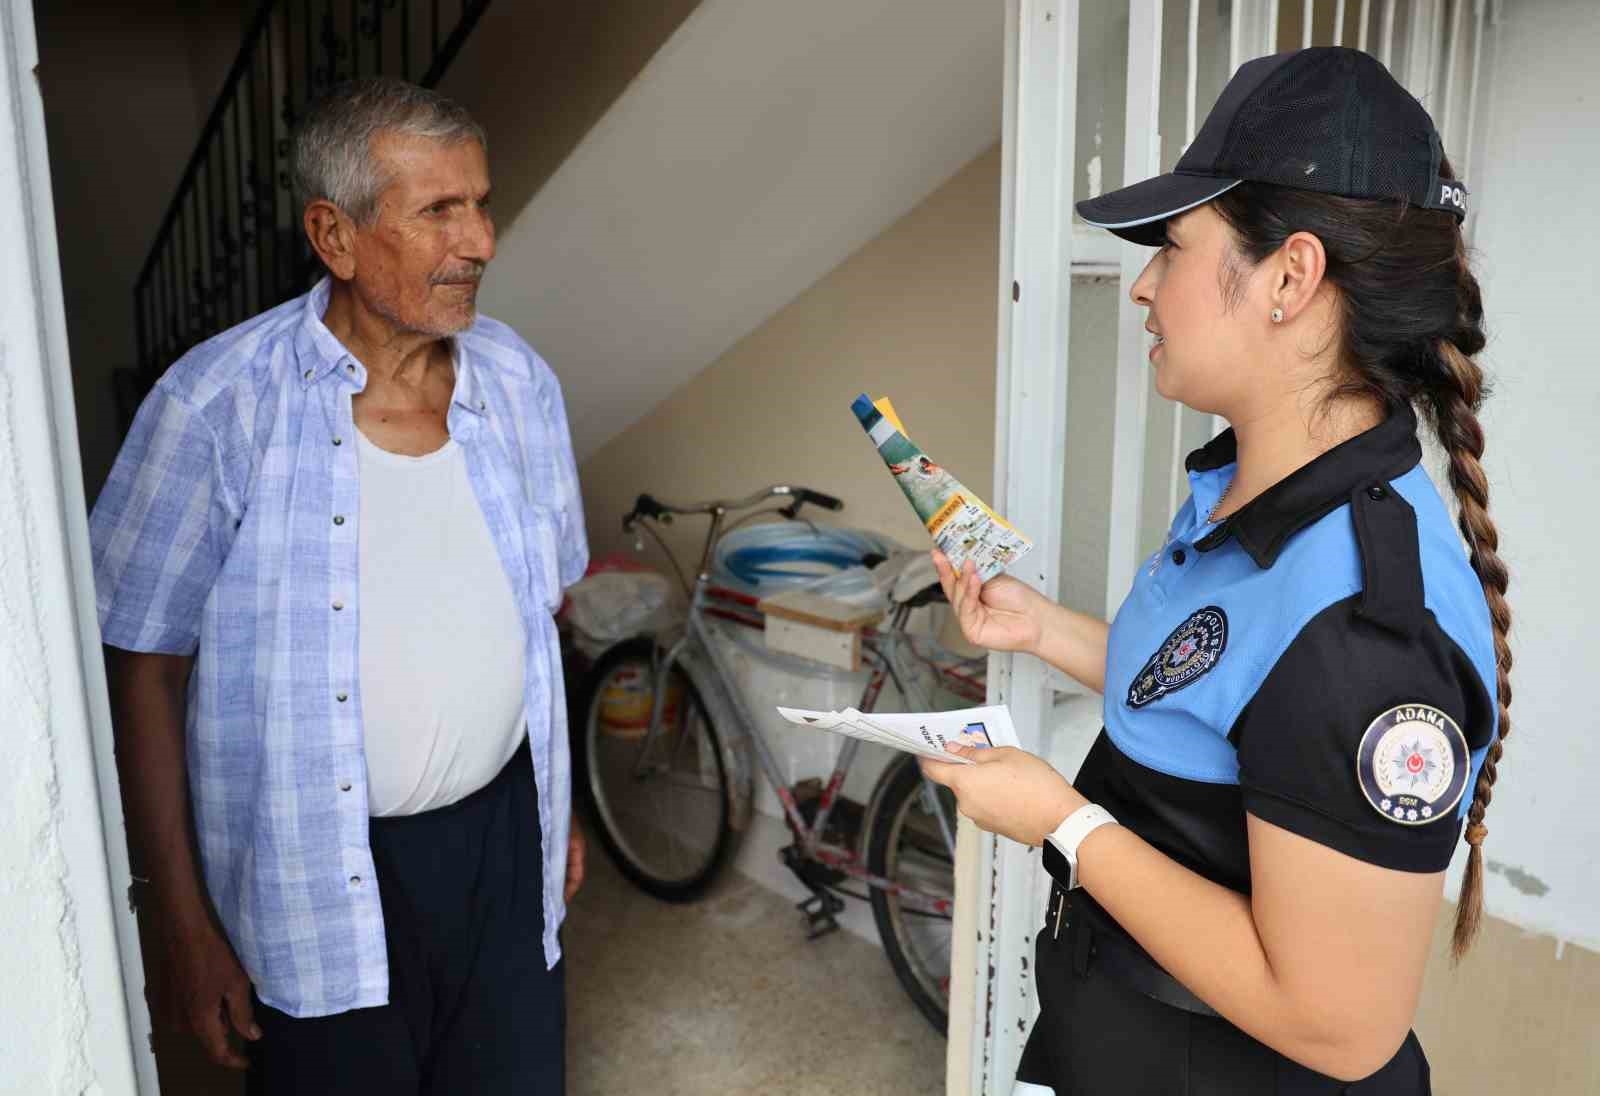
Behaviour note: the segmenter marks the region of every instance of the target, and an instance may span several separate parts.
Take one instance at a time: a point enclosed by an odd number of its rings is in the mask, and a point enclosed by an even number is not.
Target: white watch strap
[[[1049,837],[1058,850],[1075,866],[1077,862],[1079,845],[1089,834],[1102,825],[1115,823],[1116,819],[1105,808],[1090,802],[1071,813]]]

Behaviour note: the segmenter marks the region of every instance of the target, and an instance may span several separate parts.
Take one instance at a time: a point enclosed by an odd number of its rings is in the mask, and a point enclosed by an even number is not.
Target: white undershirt
[[[382,450],[358,432],[360,460],[359,585],[359,667],[371,816],[407,815],[446,806],[484,786],[502,769],[524,739],[523,702],[525,636],[513,594],[467,474],[465,452],[452,440],[433,453],[416,458]]]

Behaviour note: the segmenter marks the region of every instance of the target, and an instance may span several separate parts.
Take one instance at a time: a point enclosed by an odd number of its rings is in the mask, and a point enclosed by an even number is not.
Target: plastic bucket
[[[601,732],[613,737],[629,739],[643,737],[648,728],[655,692],[649,671],[640,666],[624,665],[609,678],[599,698],[598,717]],[[664,726],[674,726],[678,720],[682,697],[682,685],[675,675],[669,679],[662,719]]]

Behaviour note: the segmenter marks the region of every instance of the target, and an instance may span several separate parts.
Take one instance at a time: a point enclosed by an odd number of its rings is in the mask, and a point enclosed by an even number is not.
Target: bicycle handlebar
[[[795,488],[797,503],[808,503],[834,511],[842,510],[844,506],[843,501],[833,496],[806,488]]]
[[[682,504],[667,502],[644,493],[638,496],[631,511],[623,519],[624,527],[630,526],[637,518],[661,519],[673,515],[714,515],[751,509],[772,498],[792,498],[792,503],[780,511],[790,518],[796,516],[800,507],[807,503],[834,511],[842,510],[844,503],[836,497],[804,487],[779,484],[770,486],[739,500],[719,500]]]

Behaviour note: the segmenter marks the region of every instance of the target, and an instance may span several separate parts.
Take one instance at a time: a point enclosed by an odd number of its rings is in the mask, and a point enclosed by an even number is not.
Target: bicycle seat
[[[917,607],[945,600],[930,553],[923,551],[908,551],[894,555],[872,570],[873,580],[893,604]]]
[[[944,603],[946,599],[940,583],[936,582],[915,593],[910,599],[897,603],[906,605],[912,608],[916,608],[935,603]]]

